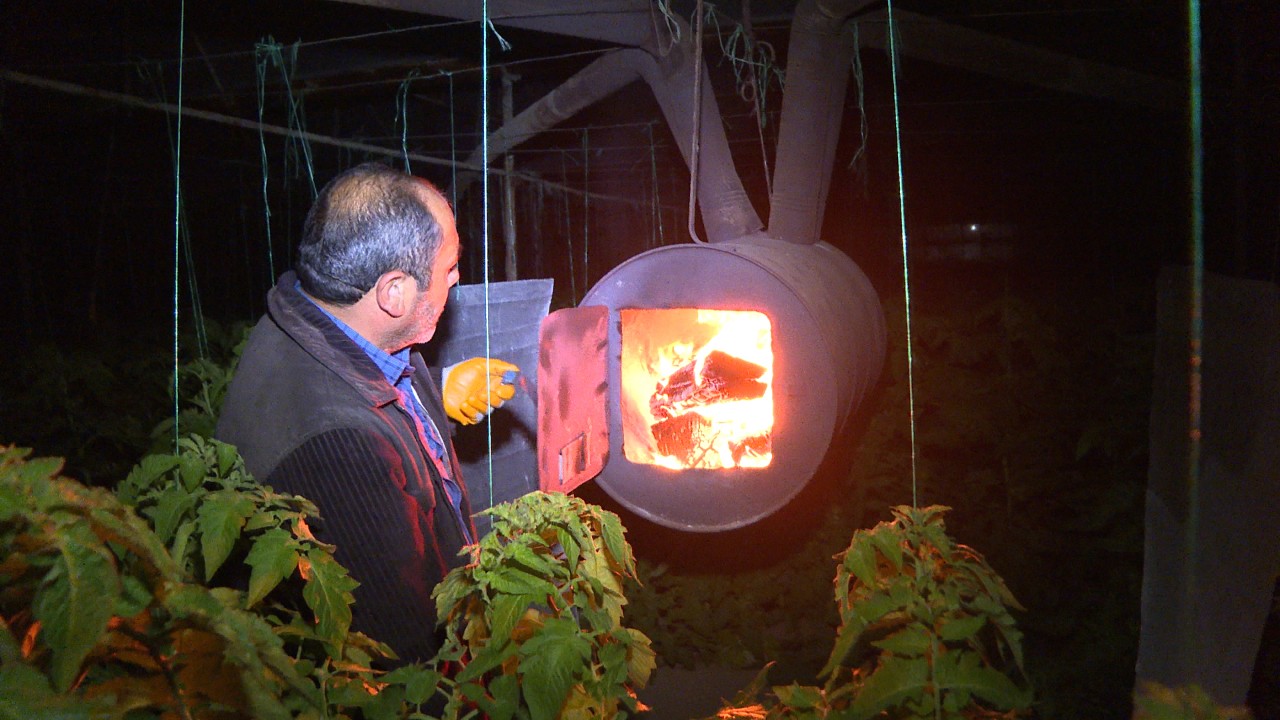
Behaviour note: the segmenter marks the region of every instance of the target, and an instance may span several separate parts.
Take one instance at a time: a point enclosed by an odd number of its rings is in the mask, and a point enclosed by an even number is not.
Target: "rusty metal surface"
[[[540,331],[538,373],[538,441],[539,489],[548,492],[569,492],[599,474],[609,459],[609,438],[607,382],[607,335],[608,307],[586,306],[555,311],[545,318]]]

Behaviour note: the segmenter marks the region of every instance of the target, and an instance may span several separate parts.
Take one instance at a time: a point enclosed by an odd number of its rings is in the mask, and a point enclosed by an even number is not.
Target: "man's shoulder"
[[[358,429],[370,426],[368,403],[341,377],[318,361],[268,318],[264,318],[252,332],[229,388],[220,415],[216,432],[219,439],[237,446],[255,476],[264,476],[287,454],[310,438],[323,433],[344,428]]]

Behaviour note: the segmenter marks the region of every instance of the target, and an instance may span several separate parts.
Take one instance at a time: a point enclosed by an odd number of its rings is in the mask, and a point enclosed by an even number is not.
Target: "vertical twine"
[[[181,176],[182,119],[185,36],[185,0],[180,3],[179,52],[177,104],[178,109],[176,135],[174,150],[174,206],[173,289],[173,383],[172,387],[174,422],[174,453],[178,454],[180,431],[179,359],[179,329],[181,222],[182,213]]]
[[[489,82],[488,35],[490,24],[488,0],[482,0],[482,21],[480,26],[482,37],[481,47],[482,63],[481,122],[481,155],[484,159],[484,168],[482,178],[483,214],[483,269],[486,383],[486,397],[492,397],[491,388],[490,358],[491,350],[489,279],[490,270],[489,243],[490,228],[489,211],[489,143],[488,139],[489,113]],[[494,498],[493,487],[493,449],[492,422],[486,422],[488,491],[489,506],[493,505]]]
[[[589,184],[590,176],[589,129],[584,127],[582,140],[583,150],[583,166],[584,170],[583,189],[583,201],[584,205],[583,216],[583,270],[584,288],[590,288],[589,265],[589,233],[590,201]]]
[[[1190,215],[1191,235],[1190,256],[1191,272],[1189,334],[1189,380],[1187,481],[1188,515],[1184,539],[1184,555],[1188,560],[1188,571],[1180,634],[1194,649],[1199,643],[1195,625],[1198,563],[1199,554],[1196,542],[1200,517],[1198,494],[1202,445],[1201,411],[1203,334],[1203,289],[1204,261],[1203,234],[1204,228],[1203,205],[1203,127],[1200,5],[1199,0],[1188,0],[1189,52]]]
[[[917,448],[912,338],[911,325],[911,308],[908,251],[908,237],[905,216],[905,190],[903,169],[898,74],[899,62],[892,0],[887,2],[889,46],[893,95],[894,120],[901,240],[903,267],[906,343],[908,370],[909,410],[911,449],[911,472],[912,506],[918,506],[918,491]]]

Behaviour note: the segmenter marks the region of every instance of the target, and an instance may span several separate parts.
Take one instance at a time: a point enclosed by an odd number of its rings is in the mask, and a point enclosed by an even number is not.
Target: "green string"
[[[448,71],[444,71],[448,79],[449,89],[450,147],[450,166],[451,180],[450,184],[451,204],[456,210],[457,204],[457,183],[455,115],[453,74]]]
[[[287,64],[281,50],[281,45],[269,36],[266,41],[258,43],[255,48],[257,53],[265,54],[275,66],[279,68],[288,100],[288,126],[297,132],[289,137],[290,147],[300,147],[306,167],[312,199],[316,199],[318,192],[314,175],[314,163],[310,144],[306,136],[304,110],[301,101],[296,99],[292,90],[291,77],[296,68],[298,50],[301,42],[295,42],[290,49],[290,57]],[[260,84],[260,109],[261,105],[262,90]]]
[[[208,338],[203,316],[201,299],[196,275],[194,258],[192,249],[190,228],[184,203],[181,213],[181,230],[183,254],[187,271],[187,285],[192,304],[194,329],[196,336],[197,350],[199,357],[203,359],[208,357]]]
[[[849,169],[857,170],[859,161],[864,159],[868,138],[868,124],[865,101],[864,72],[860,54],[859,25],[856,21],[853,25],[853,53],[852,62],[857,91],[857,106],[859,110],[859,117],[860,143],[849,164]],[[865,173],[860,173],[864,183],[866,179]]]
[[[269,57],[265,51],[265,46],[259,42],[255,50],[255,55],[257,75],[258,129],[260,144],[261,174],[261,183],[265,221],[265,234],[269,276],[268,286],[273,285],[277,280],[274,264],[272,235],[271,210],[268,191],[269,163],[264,133],[265,75]]]
[[[1184,541],[1184,554],[1192,571],[1187,573],[1186,595],[1184,606],[1182,635],[1188,642],[1195,642],[1198,637],[1193,620],[1197,587],[1196,576],[1198,563],[1197,538],[1200,512],[1198,496],[1202,442],[1201,410],[1203,334],[1204,231],[1203,198],[1203,129],[1200,0],[1188,0],[1189,30],[1189,91],[1191,227],[1191,240],[1189,396],[1188,471],[1187,479],[1188,515]]]
[[[488,94],[489,80],[488,33],[491,26],[488,0],[482,0],[481,45],[482,67],[481,116],[481,157],[485,159],[482,180],[483,214],[482,226],[483,242],[483,279],[486,375],[486,397],[492,397],[490,368],[491,342],[489,304],[489,277],[490,269],[489,246],[490,225],[489,214],[489,103]],[[492,422],[486,422],[488,487],[489,506],[494,505],[493,480],[493,447]],[[495,33],[506,50],[509,46],[494,29]]]
[[[405,172],[411,174],[412,172],[407,145],[407,132],[408,120],[407,113],[409,88],[412,81],[420,75],[419,71],[414,68],[401,83],[398,89],[396,99],[397,112],[395,122],[400,125],[401,137],[401,148]]]
[[[572,230],[571,205],[568,193],[563,193],[564,200],[566,256],[568,260],[571,297],[571,304],[576,306],[578,301],[576,289],[576,272],[574,266],[574,256],[572,240]],[[560,155],[563,181],[567,187],[568,183],[566,158],[567,152],[562,150]]]
[[[179,51],[177,107],[178,107],[176,137],[174,148],[175,204],[174,231],[173,296],[173,371],[174,454],[178,454],[180,433],[179,356],[180,255],[182,206],[181,199],[181,153],[183,89],[185,36],[185,0],[180,3]]]
[[[204,358],[208,357],[208,340],[203,314],[192,246],[190,228],[184,202],[175,202],[175,207],[179,207],[180,227],[179,235],[183,258],[187,274],[187,287],[191,300],[193,325],[196,341],[196,347],[199,357]],[[163,102],[168,102],[162,80],[163,69],[157,64],[155,74],[145,66],[141,66],[143,76],[152,83],[157,94]],[[174,129],[166,125],[171,157],[177,165],[177,142]]]
[[[912,505],[918,507],[917,460],[917,450],[911,321],[911,308],[908,251],[908,239],[905,215],[905,192],[902,153],[901,130],[898,79],[899,58],[898,54],[892,0],[888,0],[887,6],[889,45],[893,98],[899,207],[903,264],[906,341],[908,368],[909,410],[911,450]]]
[[[653,123],[648,123],[646,127],[649,143],[653,199],[652,206],[654,220],[650,235],[650,243],[649,247],[653,247],[657,244],[665,245],[665,239],[663,230],[656,158],[656,150],[653,135]]]
[[[590,207],[589,180],[590,165],[589,142],[589,128],[584,128],[582,135],[584,177],[583,182],[584,197],[583,222],[583,269],[584,287],[590,287],[589,268],[589,229]]]

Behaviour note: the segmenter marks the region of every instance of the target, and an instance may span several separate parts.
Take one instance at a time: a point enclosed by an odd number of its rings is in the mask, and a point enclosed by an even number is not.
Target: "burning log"
[[[739,465],[743,464],[743,459],[747,457],[765,457],[771,453],[771,433],[765,433],[746,438],[739,442],[730,442],[730,450],[734,463]]]
[[[686,467],[696,466],[715,441],[716,434],[712,432],[713,423],[697,412],[688,412],[681,415],[669,418],[654,424],[651,428],[660,453],[680,459]]]
[[[763,397],[767,389],[767,384],[758,380],[767,368],[717,350],[710,352],[704,361],[700,376],[697,371],[697,361],[691,361],[674,372],[664,381],[659,383],[650,401],[650,409],[654,418],[660,421],[674,418],[696,407],[727,401],[753,399]]]

